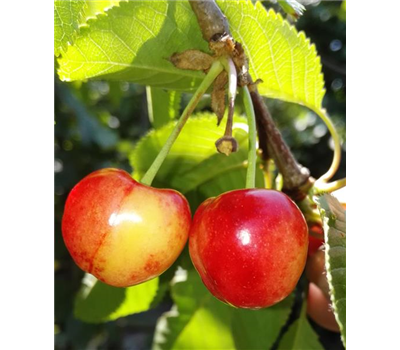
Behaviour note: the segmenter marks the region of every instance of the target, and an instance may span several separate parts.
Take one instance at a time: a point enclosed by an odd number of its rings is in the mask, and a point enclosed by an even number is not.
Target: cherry
[[[215,297],[228,304],[242,308],[258,309],[274,305],[289,295],[295,287],[302,273],[306,262],[308,243],[308,231],[306,222],[302,213],[291,199],[281,192],[263,189],[243,189],[225,193],[217,197],[209,199],[202,203],[195,214],[189,236],[189,250],[192,261],[206,286]]]
[[[316,253],[319,249],[324,243],[324,231],[321,223],[312,223],[308,225],[309,227],[309,242],[308,255],[311,256]]]
[[[190,209],[186,199],[179,192],[168,189],[156,189],[137,182],[126,171],[110,168],[93,172],[80,181],[71,191],[66,202],[62,223],[62,232],[66,246],[77,265],[83,270],[92,274],[100,280],[112,286],[123,287],[135,285],[157,277],[172,265],[181,252],[188,238],[191,221]]]
[[[325,252],[322,250],[318,250],[312,256],[308,257],[306,267],[306,275],[309,281],[309,289],[307,301],[307,312],[311,319],[322,327],[335,332],[339,332],[339,328],[332,310],[329,292],[329,286],[326,275],[325,262]]]
[[[307,301],[307,313],[311,319],[315,322],[320,326],[331,331],[336,332],[340,332],[340,330],[336,320],[331,306],[330,299],[326,297],[324,293],[318,286],[313,283],[309,283],[309,287]]]
[[[326,275],[325,262],[325,252],[321,249],[316,251],[313,255],[308,257],[305,270],[307,278],[310,282],[314,283],[318,288],[322,290],[326,297],[329,298],[329,286]]]

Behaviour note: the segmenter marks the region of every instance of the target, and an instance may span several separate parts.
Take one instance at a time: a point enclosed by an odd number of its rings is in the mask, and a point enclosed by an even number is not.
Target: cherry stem
[[[150,186],[159,169],[164,161],[183,127],[191,114],[194,110],[203,95],[212,84],[217,76],[224,70],[223,65],[219,61],[215,61],[201,83],[189,102],[171,133],[164,145],[151,165],[141,180],[141,183]]]
[[[225,131],[224,136],[220,138],[216,141],[216,145],[218,152],[222,153],[228,156],[233,152],[236,152],[238,149],[238,144],[236,139],[232,135],[233,120],[235,100],[237,91],[237,74],[235,65],[230,57],[221,57],[220,61],[228,75],[228,113]]]
[[[235,100],[237,91],[237,75],[236,68],[231,58],[227,58],[221,59],[221,63],[222,63],[225,69],[228,74],[228,114],[225,132],[225,136],[232,136],[233,117],[234,111]]]
[[[346,178],[344,178],[342,179],[327,183],[319,180],[314,183],[314,187],[315,191],[319,193],[326,192],[332,192],[342,188],[346,186]]]
[[[336,129],[332,121],[328,115],[325,110],[317,110],[316,112],[319,116],[324,122],[329,130],[334,143],[334,154],[332,162],[330,167],[328,171],[317,180],[317,182],[321,181],[326,182],[332,178],[335,174],[339,167],[341,159],[341,148],[340,139]]]
[[[243,87],[244,97],[244,105],[246,113],[248,120],[248,128],[249,126],[248,135],[249,140],[248,159],[248,165],[246,177],[246,188],[255,188],[256,163],[257,156],[256,141],[256,125],[254,108],[249,90],[247,86]]]

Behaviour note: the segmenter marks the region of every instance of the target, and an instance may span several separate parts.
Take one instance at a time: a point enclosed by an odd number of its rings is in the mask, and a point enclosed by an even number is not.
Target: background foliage
[[[115,289],[87,280],[85,286],[81,287],[83,274],[72,261],[62,241],[60,226],[64,203],[70,190],[79,180],[92,171],[104,167],[118,167],[132,172],[138,179],[148,166],[168,132],[168,122],[188,99],[188,95],[179,93],[173,96],[161,89],[149,88],[130,82],[98,81],[63,83],[55,75],[55,310],[55,348],[60,349],[149,349],[154,340],[154,348],[195,348],[202,341],[201,348],[245,348],[266,349],[271,347],[288,348],[295,337],[290,333],[311,332],[307,344],[296,344],[302,348],[321,343],[327,349],[342,349],[339,335],[320,329],[300,311],[301,300],[298,292],[275,307],[253,314],[243,310],[234,310],[217,301],[207,292],[192,268],[186,251],[170,271],[151,283],[142,285],[146,296],[156,295],[154,300],[138,297],[140,291],[126,289],[117,296]],[[345,177],[345,13],[340,2],[323,2],[310,6],[296,24],[297,30],[303,30],[315,45],[321,58],[326,91],[322,106],[327,108],[343,139],[343,162],[336,178]],[[188,149],[184,133],[154,181],[155,186],[170,186],[185,192],[193,211],[203,199],[226,190],[243,187],[245,170],[242,164],[246,157],[244,141],[238,154],[225,159],[218,169],[226,174],[223,180],[210,172],[216,161],[207,151],[212,148]],[[300,162],[309,168],[313,176],[317,177],[326,171],[331,161],[330,137],[325,126],[313,112],[299,105],[267,98],[267,104],[285,139]],[[190,121],[184,132],[204,139],[205,145],[216,140],[209,136],[223,134],[209,114],[209,96],[205,96],[197,109],[203,113]],[[120,309],[106,303],[99,314],[92,314],[90,305],[98,300],[128,300],[129,296],[142,302],[125,303]],[[77,8],[77,12],[89,16],[102,9],[101,3],[90,2],[86,9]],[[157,101],[163,98],[171,102],[168,114],[157,111]],[[147,309],[151,303],[150,310],[104,323],[86,323],[105,321]],[[238,140],[244,139],[243,124],[234,129]],[[197,47],[203,47],[204,43],[198,33],[193,33]],[[58,54],[66,47],[61,34],[58,38],[56,29],[56,38],[60,43]],[[265,1],[265,7],[274,9],[286,16],[279,7]],[[71,23],[77,25],[84,18],[80,15],[72,18]],[[259,171],[257,185],[262,187],[262,177]],[[106,308],[118,309],[110,316]],[[279,333],[283,325],[287,333]],[[236,122],[246,124],[237,116]],[[236,113],[241,114],[240,102]],[[71,31],[69,40],[75,40]],[[152,127],[158,129],[147,134]],[[169,281],[174,276],[171,287]]]

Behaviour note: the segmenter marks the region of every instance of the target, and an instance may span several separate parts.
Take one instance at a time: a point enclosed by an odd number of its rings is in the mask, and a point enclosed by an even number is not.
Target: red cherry
[[[309,246],[308,255],[311,256],[317,252],[322,245],[323,247],[324,241],[324,239],[319,239],[312,236],[309,236]]]
[[[334,332],[340,332],[340,330],[334,315],[329,298],[327,298],[323,291],[319,287],[313,283],[309,283],[309,289],[307,301],[307,313],[313,321],[322,327]]]
[[[243,189],[225,193],[217,197],[206,200],[198,209],[194,217],[189,237],[189,252],[194,265],[206,286],[214,296],[226,303],[242,308],[258,309],[274,305],[289,295],[295,287],[305,266],[308,246],[308,231],[306,222],[301,212],[293,201],[281,192],[263,189]]]
[[[92,274],[100,280],[112,286],[123,287],[135,285],[157,277],[172,265],[181,252],[187,240],[191,222],[191,215],[189,206],[186,199],[179,192],[168,189],[157,189],[139,183],[123,170],[109,168],[93,172],[80,181],[71,191],[66,202],[62,223],[62,232],[66,246],[77,265],[83,270]]]
[[[311,256],[317,252],[322,245],[323,247],[324,241],[324,232],[321,223],[311,223],[313,224],[309,224],[309,240],[308,255]]]

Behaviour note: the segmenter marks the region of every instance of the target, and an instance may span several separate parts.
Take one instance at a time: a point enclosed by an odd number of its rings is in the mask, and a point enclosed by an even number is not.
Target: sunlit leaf
[[[87,3],[83,0],[56,0],[54,3],[54,52],[57,57],[61,52],[66,50],[68,43],[72,44],[77,33],[79,26],[85,18],[85,11],[87,8]]]
[[[231,308],[214,298],[205,287],[196,271],[192,268],[187,270],[180,269],[175,276],[172,289],[172,296],[176,305],[159,319],[156,329],[153,345],[153,350],[170,349],[233,349],[234,345],[230,327],[230,316]]]
[[[85,24],[88,18],[93,18],[111,8],[119,3],[119,0],[110,0],[102,1],[98,0],[94,1],[90,0],[54,0],[54,54],[57,56],[62,52],[66,51],[68,44],[72,45],[76,36],[79,34],[79,27]]]
[[[208,51],[207,43],[203,40],[195,17],[187,1],[167,1],[137,1],[123,2],[94,19],[88,21],[88,26],[81,29],[79,37],[59,61],[59,77],[64,80],[79,80],[98,77],[109,79],[130,81],[151,86],[174,89],[191,90],[198,85],[203,76],[202,72],[176,69],[167,59],[174,53],[192,49]],[[235,39],[242,43],[249,58],[250,71],[254,79],[262,79],[263,83],[259,84],[259,91],[266,96],[302,104],[316,110],[320,109],[325,90],[320,61],[315,48],[305,36],[303,32],[298,33],[295,28],[272,10],[267,11],[259,2],[253,5],[251,1],[236,1],[218,0],[218,4],[228,19],[232,33]]]
[[[254,5],[249,1],[224,1],[218,0],[218,4],[229,20],[230,28],[235,39],[242,43],[249,59],[249,68],[253,79],[262,79],[263,83],[258,85],[260,93],[268,97],[276,98],[305,105],[313,109],[319,110],[325,93],[323,76],[321,72],[320,58],[317,54],[315,46],[310,44],[310,40],[306,38],[304,32],[299,32],[278,14],[271,9],[267,11],[259,1]]]
[[[93,17],[94,17],[107,11],[114,6],[118,5],[120,1],[121,0],[87,0],[88,10],[87,8],[86,15],[86,19]]]
[[[215,141],[224,134],[224,126],[216,126],[216,115],[209,113],[203,113],[196,116],[192,116],[186,124],[156,176],[154,184],[161,187],[171,187],[185,193],[195,190],[200,191],[205,197],[214,196],[226,191],[245,187],[246,168],[244,163],[247,159],[247,152],[248,144],[246,119],[236,115],[233,134],[239,144],[239,151],[232,154],[228,157],[217,152],[215,146]],[[135,179],[139,180],[150,166],[171,132],[175,121],[157,130],[153,130],[138,143],[130,157],[130,162],[134,170],[133,175]],[[256,187],[264,187],[264,182],[261,170],[257,169]]]
[[[173,53],[183,51],[194,47],[204,51],[208,50],[207,44],[202,38],[196,20],[187,1],[140,1],[122,2],[96,18],[88,20],[87,27],[81,28],[79,37],[59,61],[59,75],[62,80],[79,80],[101,76],[110,79],[136,82],[152,86],[188,90],[199,84],[204,74],[196,71],[178,70],[167,60]]]

